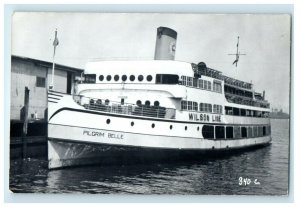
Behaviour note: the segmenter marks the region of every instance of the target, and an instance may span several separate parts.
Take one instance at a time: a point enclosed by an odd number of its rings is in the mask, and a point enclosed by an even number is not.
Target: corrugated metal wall
[[[30,61],[19,59],[12,59],[11,70],[11,115],[10,120],[14,119],[21,120],[21,110],[24,105],[24,93],[25,87],[28,87],[30,91],[29,108],[29,117],[36,112],[39,118],[41,119],[45,118],[45,111],[47,107],[47,92],[48,82],[51,81],[51,72],[52,68],[48,68],[34,63]],[[66,93],[67,88],[67,73],[68,72],[56,69],[55,72],[55,90]],[[45,78],[45,87],[39,87],[36,85],[37,77]]]

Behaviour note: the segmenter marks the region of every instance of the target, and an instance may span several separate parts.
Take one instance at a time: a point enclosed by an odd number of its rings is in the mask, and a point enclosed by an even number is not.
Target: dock
[[[11,120],[10,141],[10,159],[29,158],[35,158],[46,159],[47,155],[47,122],[43,120],[29,120],[28,123],[27,135],[26,136],[22,133],[24,122],[19,120]]]

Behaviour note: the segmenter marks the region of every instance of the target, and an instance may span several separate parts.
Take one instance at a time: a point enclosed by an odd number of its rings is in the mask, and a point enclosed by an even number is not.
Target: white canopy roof
[[[167,60],[151,60],[149,61],[100,61],[90,62],[86,64],[85,74],[101,74],[105,75],[112,74],[110,75],[117,74],[121,75],[124,74],[130,75],[133,74],[140,75],[157,74],[176,74],[180,76],[182,75],[189,76],[193,76],[194,74],[191,64],[186,62]]]

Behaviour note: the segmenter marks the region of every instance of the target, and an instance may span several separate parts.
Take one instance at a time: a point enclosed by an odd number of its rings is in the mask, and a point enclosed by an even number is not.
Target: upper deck
[[[144,77],[151,74],[154,78],[158,74],[175,74],[179,76],[183,75],[188,76],[193,76],[194,72],[193,71],[190,63],[178,61],[162,60],[151,60],[149,61],[108,61],[90,62],[86,64],[85,74],[96,74],[99,78],[99,75],[103,75],[106,77],[109,75],[113,75],[117,74],[121,77],[124,75],[130,76],[131,75],[137,76],[142,74]],[[111,82],[105,78],[105,79],[101,81],[96,77],[96,83],[100,83]],[[117,82],[124,82],[121,78]]]
[[[223,92],[228,102],[239,104],[264,108],[269,108],[269,104],[260,93],[256,93],[253,89],[253,84],[225,76],[219,71],[209,68],[203,63],[196,64],[178,61],[162,60],[153,60],[149,61],[108,61],[90,62],[86,65],[85,74],[85,83],[93,83],[110,84],[114,83],[125,84],[165,84],[182,85],[207,90]],[[204,86],[207,83],[208,88],[202,87],[203,82],[200,81],[204,78]],[[211,87],[212,84],[215,87]]]

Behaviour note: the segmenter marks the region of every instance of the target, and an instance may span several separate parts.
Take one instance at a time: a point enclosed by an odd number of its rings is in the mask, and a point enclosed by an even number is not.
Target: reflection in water
[[[11,163],[11,167],[10,188],[15,192],[35,192],[58,193],[100,193],[104,194],[111,193],[136,194],[210,194],[214,195],[225,194],[278,195],[287,193],[288,183],[288,124],[287,120],[273,120],[272,124],[273,144],[267,147],[241,153],[216,159],[202,159],[198,161],[170,163],[161,163],[142,165],[110,166],[93,166],[54,170],[51,171],[47,170],[47,162],[39,160],[18,160]],[[251,184],[247,185],[239,185],[239,177],[251,179]],[[260,184],[253,184],[256,178]]]

